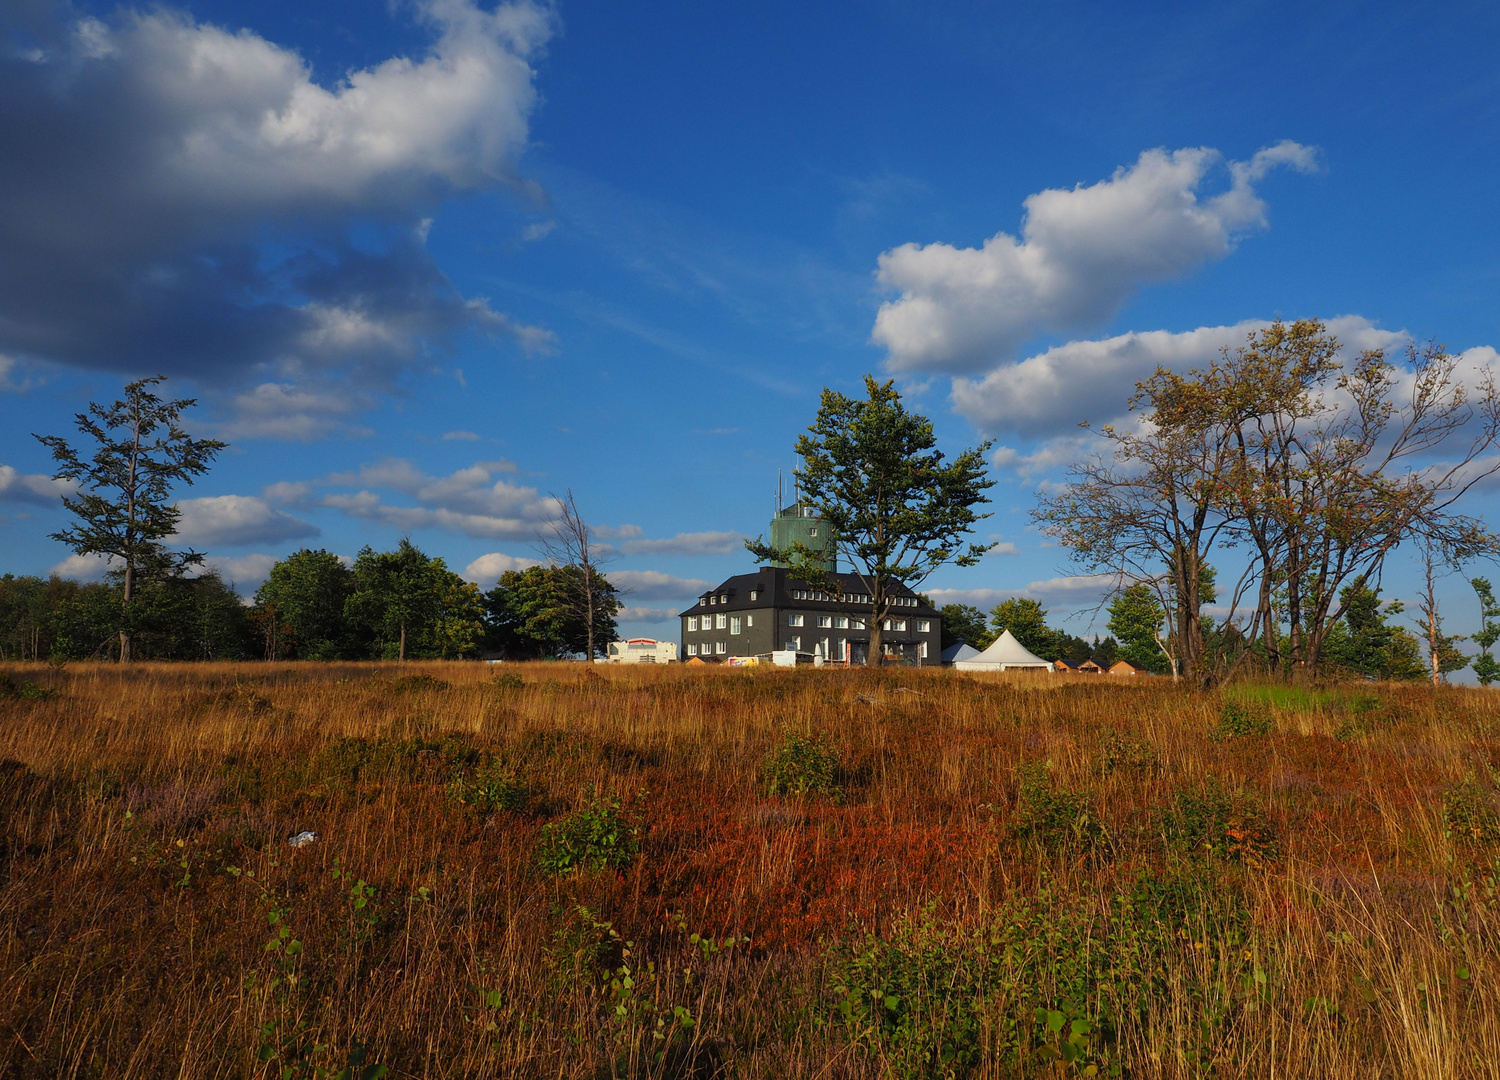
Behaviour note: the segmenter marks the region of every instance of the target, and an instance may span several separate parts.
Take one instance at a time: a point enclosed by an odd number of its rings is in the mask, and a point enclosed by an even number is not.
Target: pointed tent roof
[[[970,645],[964,639],[960,639],[954,644],[941,652],[941,660],[943,664],[951,664],[959,660],[971,659],[980,655],[979,650]]]
[[[987,670],[1030,669],[1052,670],[1052,664],[1031,653],[1007,629],[985,650],[975,657],[954,661],[954,667],[966,670]]]

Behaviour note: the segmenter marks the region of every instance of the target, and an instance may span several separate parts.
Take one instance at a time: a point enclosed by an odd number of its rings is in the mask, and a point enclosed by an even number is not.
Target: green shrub
[[[1263,704],[1233,701],[1225,701],[1221,707],[1217,731],[1222,739],[1229,739],[1270,734],[1274,729],[1274,723],[1270,712]]]
[[[530,791],[516,779],[514,772],[497,761],[490,760],[473,770],[472,774],[458,772],[449,782],[446,789],[450,802],[481,813],[495,811],[517,811],[525,809],[530,797]]]
[[[391,693],[413,693],[430,691],[434,692],[446,690],[450,687],[447,682],[426,674],[417,674],[391,679],[387,687]]]
[[[524,688],[525,682],[519,672],[503,671],[496,674],[492,679],[491,684],[494,688],[507,690]]]
[[[1117,730],[1111,729],[1106,731],[1100,739],[1099,758],[1100,771],[1106,774],[1122,769],[1137,770],[1152,770],[1158,763],[1158,756],[1155,748],[1151,743],[1132,740]]]
[[[1380,704],[1378,698],[1367,696],[1361,696],[1350,699],[1345,705],[1346,713],[1334,730],[1333,737],[1340,742],[1348,742],[1370,733],[1375,724]]]
[[[1500,839],[1500,816],[1496,813],[1494,791],[1471,776],[1446,791],[1442,813],[1445,832],[1452,838],[1473,843],[1487,843]]]
[[[938,919],[932,904],[916,916],[897,919],[886,936],[870,934],[833,943],[827,955],[835,1021],[843,1024],[855,1045],[880,1058],[886,1075],[918,1080],[966,1076],[984,1063],[1002,1065],[999,1075],[1033,1076],[1036,1062],[1066,1059],[1079,1075],[1119,1075],[1119,1063],[1111,1061],[1118,1032],[1111,1000],[1125,1000],[1145,1010],[1149,1005],[1139,973],[1146,968],[1128,902],[1119,897],[1101,909],[1092,898],[1056,896],[1044,887],[1034,898],[1009,902],[983,924],[952,924]]]
[[[1162,833],[1169,847],[1191,856],[1211,856],[1258,865],[1274,856],[1276,849],[1274,831],[1251,799],[1242,792],[1231,793],[1211,779],[1201,790],[1182,789],[1177,793],[1171,806],[1162,814]]]
[[[1018,771],[1019,786],[1016,818],[1012,827],[1012,835],[1018,839],[1035,841],[1050,849],[1072,846],[1089,846],[1105,839],[1105,830],[1093,815],[1089,800],[1082,794],[1054,788],[1050,761],[1039,761],[1022,765]]]
[[[24,700],[43,700],[56,696],[58,692],[30,681],[14,682],[9,675],[0,675],[0,700],[8,698]]]
[[[762,775],[769,795],[825,795],[838,799],[842,793],[835,782],[838,765],[837,756],[815,737],[787,732],[763,764]]]
[[[549,823],[543,827],[538,853],[538,864],[544,872],[557,875],[585,869],[623,868],[628,865],[639,851],[639,828],[625,816],[621,802],[615,795],[605,795],[589,800],[583,807],[558,821]]]

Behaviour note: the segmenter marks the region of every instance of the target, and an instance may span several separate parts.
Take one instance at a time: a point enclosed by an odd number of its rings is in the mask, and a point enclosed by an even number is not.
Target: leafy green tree
[[[195,399],[163,400],[149,389],[166,380],[161,376],[130,382],[125,388],[125,397],[107,408],[91,402],[87,413],[76,414],[76,428],[97,445],[87,462],[62,436],[34,436],[50,449],[59,466],[53,478],[78,482],[78,494],[62,498],[63,504],[79,521],[51,536],[80,555],[100,555],[117,562],[121,570],[119,659],[123,664],[132,660],[132,637],[136,616],[134,608],[137,574],[144,572],[162,576],[202,562],[202,556],[194,552],[170,552],[161,542],[175,533],[181,513],[168,501],[175,482],[192,484],[227,444],[215,440],[193,439],[177,423],[182,412],[195,404]]]
[[[1118,643],[1116,658],[1126,660],[1153,673],[1164,674],[1171,670],[1171,665],[1160,644],[1160,637],[1166,612],[1150,585],[1139,583],[1125,589],[1115,596],[1109,606],[1108,630]]]
[[[1369,588],[1362,578],[1343,589],[1339,600],[1344,615],[1328,630],[1325,662],[1333,668],[1379,680],[1413,681],[1426,677],[1417,640],[1409,631],[1388,623],[1386,618],[1402,613],[1403,606],[1398,600],[1382,608],[1377,590]]]
[[[576,579],[585,572],[579,566],[542,566],[503,573],[496,586],[483,596],[490,647],[511,658],[555,657],[587,651],[591,628],[584,622],[584,610],[575,602],[584,585]],[[595,571],[591,591],[595,598],[592,637],[596,645],[618,639],[615,615],[621,607],[617,591],[604,575]]]
[[[1500,605],[1496,602],[1491,585],[1486,578],[1475,578],[1470,582],[1480,603],[1481,613],[1481,629],[1471,637],[1481,651],[1475,658],[1472,665],[1480,684],[1487,687],[1500,678],[1500,665],[1491,654],[1490,649],[1500,637]]]
[[[481,594],[477,586],[450,573],[444,587],[440,613],[424,636],[423,645],[442,659],[471,657],[477,653],[484,634],[484,609]]]
[[[950,462],[938,450],[931,420],[906,410],[892,380],[881,384],[865,376],[866,399],[860,401],[825,387],[815,422],[795,448],[803,463],[796,475],[807,504],[829,525],[834,547],[851,565],[870,601],[868,664],[876,667],[883,661],[882,626],[895,605],[897,584],[916,589],[935,569],[946,564],[973,566],[993,545],[960,544],[978,521],[990,515],[975,513],[974,506],[990,501],[984,492],[995,483],[987,478],[984,455],[992,443],[964,451]],[[778,550],[759,538],[745,545],[760,561],[785,563],[813,588],[839,595],[842,586],[825,567],[826,553],[796,542],[789,550]]]
[[[242,660],[254,656],[253,637],[247,610],[237,593],[212,569],[193,577],[180,573],[142,577],[139,581],[134,649],[138,658],[172,660]]]
[[[1055,661],[1064,655],[1062,635],[1046,625],[1046,610],[1034,599],[1015,597],[999,603],[990,613],[991,642],[1007,630],[1026,648],[1044,660]]]
[[[266,609],[258,617],[264,635],[269,632],[272,645],[280,637],[286,647],[272,647],[272,652],[315,660],[332,660],[358,655],[362,650],[345,615],[345,607],[354,589],[354,574],[336,555],[323,549],[313,550],[304,548],[275,563],[266,580],[256,592],[256,607]],[[289,628],[289,635],[281,631],[282,626]]]
[[[941,622],[941,648],[946,650],[961,640],[973,647],[982,651],[992,642],[993,637],[988,630],[984,613],[976,607],[954,603],[943,606],[940,610]]]
[[[442,615],[450,573],[442,559],[429,557],[404,537],[394,552],[378,553],[367,546],[358,553],[353,569],[353,589],[346,603],[346,613],[351,620],[367,628],[374,640],[376,654],[406,661],[409,640],[429,631]]]
[[[1112,635],[1101,640],[1096,636],[1092,642],[1090,659],[1101,666],[1107,668],[1114,664],[1119,657],[1119,649],[1117,641]]]

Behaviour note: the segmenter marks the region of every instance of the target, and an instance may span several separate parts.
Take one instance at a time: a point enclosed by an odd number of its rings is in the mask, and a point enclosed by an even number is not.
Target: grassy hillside
[[[1488,692],[1383,686],[1302,690],[1238,687],[1218,695],[1073,677],[962,677],[949,672],[742,671],[477,664],[250,665],[9,667],[0,711],[0,1075],[23,1077],[221,1077],[414,1076],[1137,1076],[1468,1077],[1500,1074],[1500,800],[1500,709]]]

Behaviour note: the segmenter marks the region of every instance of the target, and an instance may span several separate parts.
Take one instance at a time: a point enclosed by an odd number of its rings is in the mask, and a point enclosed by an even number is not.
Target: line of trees
[[[1491,380],[1468,388],[1459,377],[1456,358],[1437,345],[1410,348],[1399,368],[1379,350],[1367,350],[1346,363],[1340,343],[1316,320],[1270,325],[1205,369],[1182,374],[1160,369],[1139,385],[1129,405],[1142,419],[1133,429],[1099,428],[1112,452],[1077,463],[1061,490],[1041,496],[1032,517],[1068,549],[1081,569],[1113,576],[1121,589],[1137,586],[1151,591],[1164,616],[1157,647],[1175,671],[1204,683],[1222,679],[1247,662],[1292,679],[1333,666],[1331,634],[1369,594],[1378,594],[1388,557],[1403,543],[1418,543],[1445,567],[1500,553],[1500,538],[1457,507],[1464,495],[1500,467],[1491,454],[1500,436],[1500,396]],[[1228,613],[1217,628],[1205,623],[1212,559],[1229,548],[1245,568],[1225,597]],[[1429,621],[1429,653],[1442,657],[1445,647],[1435,610]]]
[[[589,528],[569,490],[540,546],[549,564],[507,574],[486,594],[404,538],[392,552],[363,548],[350,565],[328,551],[304,549],[276,563],[248,607],[196,551],[170,551],[165,544],[181,521],[170,490],[203,474],[226,443],[190,438],[179,421],[193,399],[167,400],[154,392],[163,376],[129,382],[123,398],[106,407],[95,403],[74,418],[84,451],[60,436],[37,436],[58,463],[55,479],[70,481],[75,489],[62,502],[76,520],[52,536],[78,554],[102,558],[109,566],[103,582],[89,583],[7,575],[0,579],[0,659],[64,660],[94,657],[118,659],[387,659],[472,657],[481,653],[530,658],[578,654],[593,657],[617,636],[618,592],[600,571]]]
[[[136,660],[275,660],[454,659],[487,655],[518,659],[538,659],[586,654],[618,638],[615,616],[621,606],[616,588],[596,569],[586,587],[578,566],[541,566],[506,574],[486,593],[452,572],[441,557],[431,557],[405,539],[392,551],[362,550],[350,566],[328,550],[303,549],[276,563],[249,606],[213,569],[191,576],[182,569],[157,574],[135,571],[129,617],[130,656]],[[97,583],[7,575],[0,577],[0,659],[63,660],[121,658],[124,574],[118,567]],[[593,620],[586,621],[577,596],[592,596]]]

